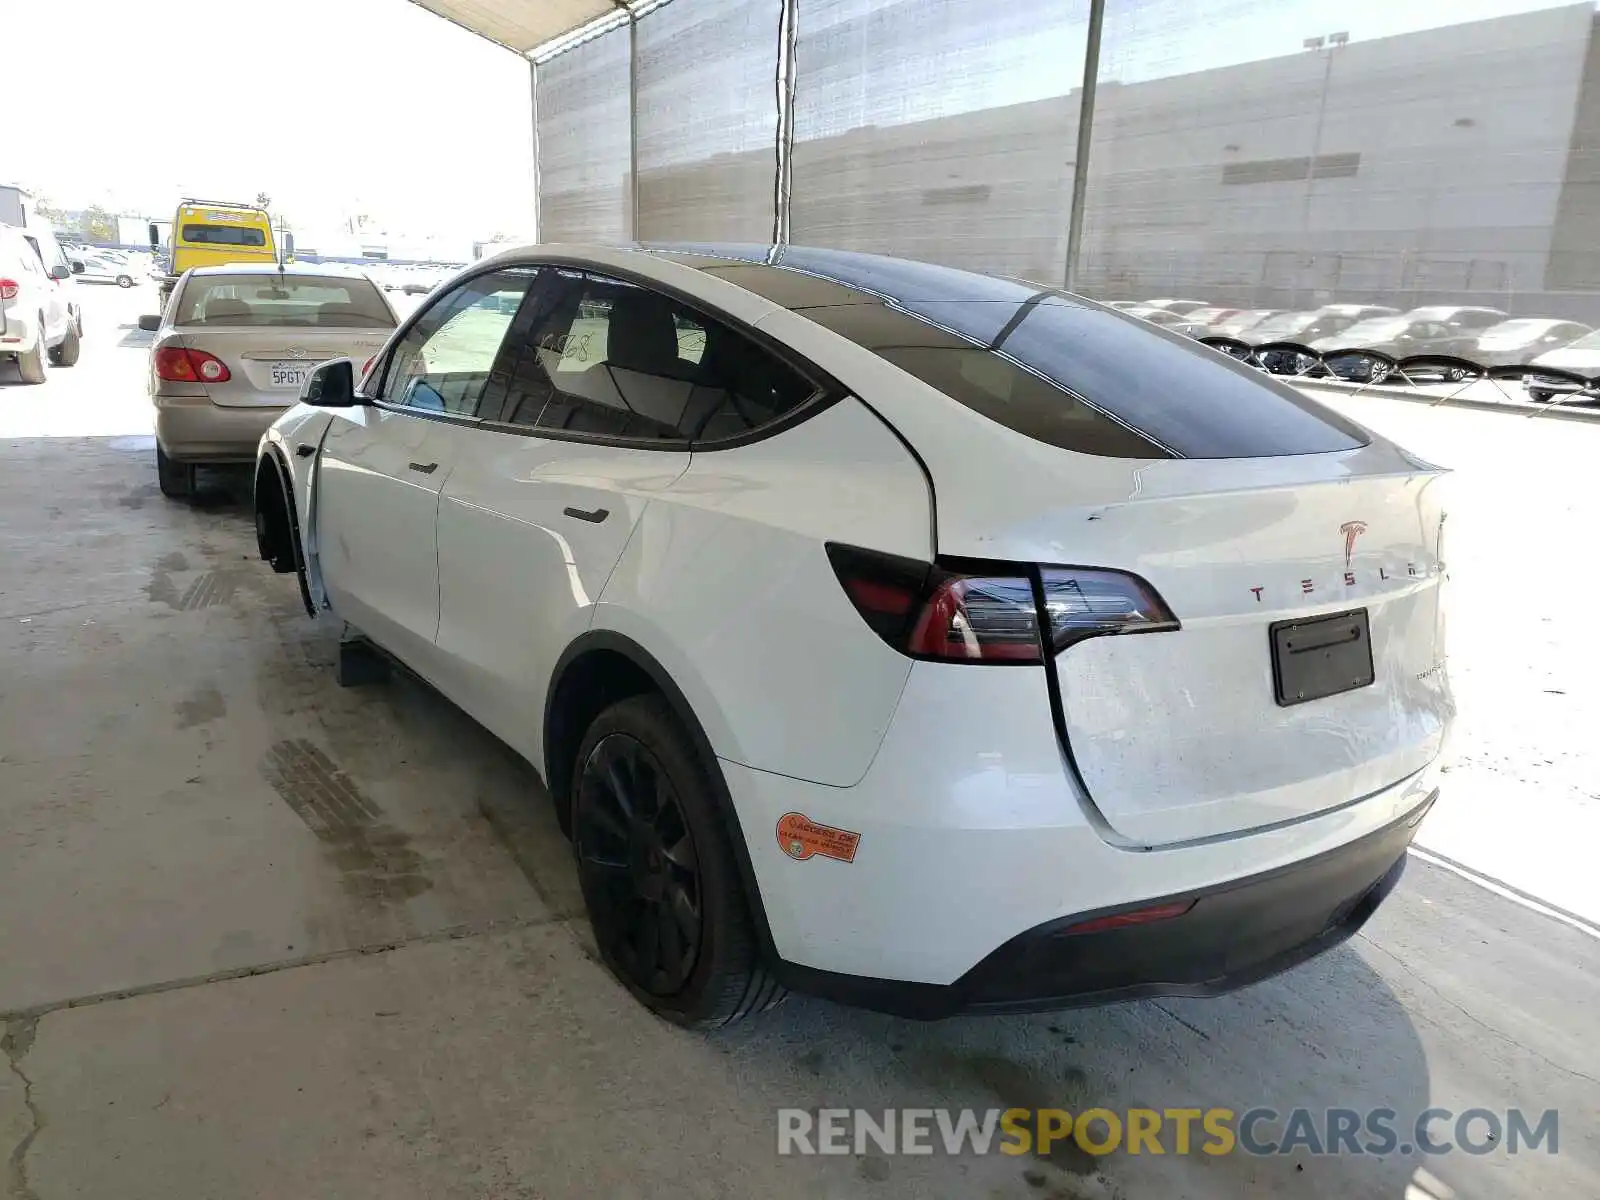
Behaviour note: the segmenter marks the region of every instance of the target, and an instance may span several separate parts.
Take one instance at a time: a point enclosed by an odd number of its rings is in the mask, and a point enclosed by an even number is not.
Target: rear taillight
[[[20,286],[16,280],[9,278],[0,278],[0,300],[11,300],[17,298],[20,292]]]
[[[1086,638],[1117,633],[1175,630],[1180,624],[1156,591],[1140,577],[1120,571],[1084,568],[1042,567],[1040,573],[1043,597],[1054,649],[1058,651]]]
[[[205,351],[172,346],[157,348],[154,357],[154,366],[158,378],[164,381],[178,382],[219,383],[226,382],[232,377],[228,367],[219,359]]]
[[[1180,624],[1154,590],[1137,576],[1113,570],[1035,566],[1030,564],[977,564],[945,559],[933,564],[830,542],[828,557],[847,595],[868,625],[890,646],[913,657],[943,661],[1037,663],[1083,638],[1112,634],[1174,630]]]

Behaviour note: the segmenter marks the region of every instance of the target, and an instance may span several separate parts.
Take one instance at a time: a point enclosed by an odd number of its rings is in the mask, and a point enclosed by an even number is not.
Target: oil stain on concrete
[[[227,713],[226,700],[215,686],[207,684],[197,688],[187,697],[176,704],[175,709],[178,718],[177,728],[181,730],[194,728],[224,717]]]
[[[304,738],[294,738],[273,744],[262,762],[262,775],[327,849],[346,889],[355,897],[384,904],[402,902],[433,888],[423,857],[412,846],[410,836],[387,821],[383,812],[319,747]]]

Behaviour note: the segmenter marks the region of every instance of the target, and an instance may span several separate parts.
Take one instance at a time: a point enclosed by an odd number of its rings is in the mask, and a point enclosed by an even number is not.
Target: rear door
[[[372,404],[337,411],[323,442],[316,498],[317,543],[321,575],[333,609],[430,678],[436,669],[435,642],[440,607],[436,523],[440,491],[456,467],[464,432],[476,429],[483,390],[511,317],[504,301],[512,311],[529,284],[525,277],[503,271],[462,283],[423,311],[389,354]]]
[[[23,236],[37,257],[45,275],[47,340],[54,342],[65,336],[67,326],[72,318],[68,285],[48,277],[49,270],[53,267],[66,264],[52,237],[47,240],[29,232]]]
[[[593,273],[544,266],[535,292],[520,317],[488,391],[490,403],[499,402],[499,420],[471,433],[472,447],[445,485],[439,517],[440,613],[439,644],[460,703],[512,745],[535,757],[549,677],[563,649],[590,624],[593,610],[645,507],[682,474],[690,462],[689,439],[714,417],[715,393],[701,384],[701,362],[707,350],[707,319],[655,291]]]

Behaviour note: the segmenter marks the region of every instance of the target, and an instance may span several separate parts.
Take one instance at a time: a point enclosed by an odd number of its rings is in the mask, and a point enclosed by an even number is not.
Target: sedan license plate
[[[270,387],[299,390],[310,376],[313,366],[307,363],[294,361],[281,361],[271,363],[269,367]]]
[[[1276,703],[1281,706],[1290,706],[1371,685],[1375,678],[1371,650],[1368,612],[1364,608],[1317,618],[1276,622],[1269,627]]]

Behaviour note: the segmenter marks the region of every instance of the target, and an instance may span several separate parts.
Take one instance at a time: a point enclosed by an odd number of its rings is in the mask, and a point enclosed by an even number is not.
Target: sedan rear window
[[[265,232],[259,228],[225,225],[215,225],[194,223],[181,226],[181,240],[190,243],[258,247],[265,246]]]
[[[175,323],[179,325],[198,325],[393,328],[396,322],[376,286],[366,279],[242,275],[195,275],[187,281],[179,299]]]

